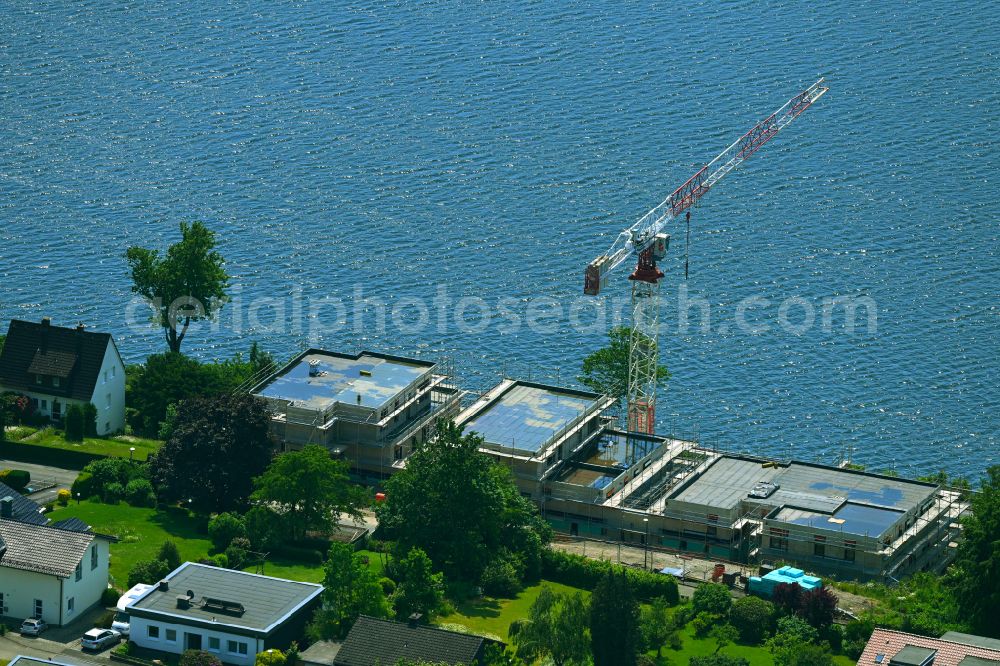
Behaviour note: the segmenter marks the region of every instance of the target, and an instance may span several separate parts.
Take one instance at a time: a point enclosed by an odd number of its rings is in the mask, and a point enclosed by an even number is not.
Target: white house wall
[[[109,550],[109,543],[102,539],[95,539],[85,554],[81,563],[81,581],[75,581],[75,574],[64,580],[62,601],[63,615],[63,624],[68,624],[74,621],[90,608],[100,603],[101,597],[108,584]],[[91,549],[97,549],[97,564],[96,568],[91,569]],[[73,610],[69,609],[69,599],[74,599]]]
[[[113,341],[109,341],[91,399],[91,403],[97,408],[97,434],[104,435],[123,431],[125,426],[125,371],[123,363]]]
[[[239,666],[253,666],[257,654],[264,650],[264,640],[205,628],[138,617],[132,613],[130,620],[129,639],[141,647],[176,654],[182,654],[186,648],[186,634],[197,634],[202,636],[202,650],[215,654],[222,662]],[[228,651],[228,643],[231,640],[247,644],[247,655],[234,654]],[[159,630],[159,638],[149,638],[149,626],[156,626]],[[212,650],[209,646],[209,638],[219,638],[219,650]],[[176,631],[176,640],[171,641],[166,640],[167,628]]]
[[[18,621],[34,616],[34,599],[42,600],[42,619],[51,625],[58,625],[60,621],[60,578],[54,576],[4,567],[0,567],[0,591],[3,595],[4,615]]]

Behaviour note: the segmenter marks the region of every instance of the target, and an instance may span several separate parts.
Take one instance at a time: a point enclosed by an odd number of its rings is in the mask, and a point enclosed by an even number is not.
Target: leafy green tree
[[[162,328],[170,351],[178,353],[191,322],[216,316],[227,299],[225,292],[229,279],[223,267],[223,258],[215,249],[215,234],[200,222],[180,223],[181,240],[168,248],[164,257],[157,250],[131,246],[125,254],[133,282],[132,291],[146,298],[156,310],[155,322]]]
[[[692,608],[694,613],[698,614],[703,612],[724,617],[727,616],[732,605],[732,598],[729,590],[726,586],[715,583],[702,583],[695,590],[692,596]]]
[[[592,390],[620,400],[626,395],[628,386],[630,338],[632,334],[632,328],[624,326],[615,326],[608,331],[609,344],[585,357],[582,366],[582,374],[577,378],[580,382]],[[658,365],[656,369],[657,386],[663,388],[670,377],[670,373],[664,365]]]
[[[833,658],[831,652],[825,645],[809,644],[803,644],[798,646],[793,650],[785,652],[779,655],[775,655],[775,660],[776,666],[833,666]]]
[[[740,639],[745,643],[753,645],[760,643],[770,633],[774,620],[775,611],[774,604],[764,599],[754,596],[747,596],[734,601],[731,608],[729,618],[730,622],[739,632]]]
[[[128,575],[127,586],[130,588],[140,583],[152,585],[163,579],[172,570],[164,560],[154,559],[136,561]]]
[[[392,600],[395,606],[397,618],[406,619],[414,613],[421,614],[423,622],[430,622],[439,611],[444,601],[444,578],[442,574],[434,572],[432,562],[425,552],[418,548],[413,548],[397,565],[399,582]]]
[[[379,523],[389,539],[395,540],[396,557],[404,557],[414,546],[423,549],[449,580],[478,583],[491,560],[506,549],[518,556],[526,575],[530,575],[529,563],[536,562],[540,571],[541,548],[551,537],[551,528],[544,522],[531,502],[520,496],[509,470],[481,452],[482,438],[474,434],[463,435],[461,428],[451,423],[440,423],[436,440],[424,444],[408,458],[406,467],[392,476],[386,484],[386,500],[376,507]]]
[[[134,431],[145,436],[158,436],[161,424],[168,419],[168,407],[174,404],[176,417],[176,407],[179,402],[192,397],[212,395],[221,392],[211,384],[200,363],[179,353],[170,352],[163,354],[155,354],[148,357],[144,365],[130,367],[127,377],[126,403],[132,410],[130,424]]]
[[[214,547],[218,550],[223,550],[230,545],[235,538],[246,536],[247,532],[244,519],[236,514],[228,512],[224,512],[211,518],[208,523],[208,533]]]
[[[271,460],[273,451],[269,430],[270,416],[265,401],[247,394],[188,399],[180,405],[172,437],[149,461],[152,479],[160,497],[167,500],[179,500],[207,512],[225,511],[245,506],[252,490],[252,479],[264,472]]]
[[[178,547],[173,541],[168,540],[163,543],[156,556],[156,559],[165,562],[170,571],[177,569],[181,564],[181,559]]]
[[[726,623],[722,623],[715,626],[711,631],[711,635],[716,644],[715,653],[719,653],[723,648],[738,640],[739,636],[738,630],[730,624]]]
[[[315,444],[310,444],[300,450],[277,455],[261,476],[253,480],[254,491],[250,498],[256,503],[270,507],[282,516],[282,524],[287,527],[289,536],[294,540],[302,538],[308,529],[327,532],[334,528],[336,515],[346,513],[357,516],[367,499],[366,492],[349,482],[347,463],[332,459],[328,448]]]
[[[391,608],[377,577],[369,569],[360,556],[355,554],[349,544],[331,543],[329,554],[324,566],[324,591],[322,595],[323,605],[316,613],[308,629],[309,637],[314,640],[343,638],[361,614],[379,618],[390,618]]]
[[[598,583],[592,594],[590,606],[590,622],[591,644],[594,662],[594,666],[634,666],[640,645],[639,624],[640,613],[639,606],[624,574],[617,574],[610,572]]]
[[[818,642],[819,634],[817,630],[800,617],[793,615],[779,618],[777,622],[777,630],[774,636],[767,641],[767,647],[774,657],[777,666],[791,666],[796,658],[797,653],[801,651],[804,647]]]
[[[517,649],[517,656],[530,663],[540,658],[549,657],[555,666],[567,666],[575,664],[586,664],[590,653],[589,618],[587,603],[580,593],[567,594],[557,593],[545,585],[529,609],[528,618],[514,622],[510,628],[510,637]]]
[[[669,603],[662,597],[654,598],[650,605],[641,610],[641,626],[643,641],[646,649],[656,649],[658,659],[662,654],[662,647],[666,644],[675,645],[678,640],[678,628],[675,620],[669,609]]]
[[[975,633],[990,637],[1000,637],[1000,624],[997,620],[997,614],[1000,607],[1000,464],[988,468],[980,486],[980,491],[971,497],[970,506],[971,511],[962,519],[963,537],[959,544],[957,556],[949,577],[954,589],[961,617],[966,620]]]
[[[275,649],[268,649],[256,654],[255,666],[284,666],[287,662],[286,655],[279,650]]]
[[[81,405],[83,431],[85,437],[97,437],[97,418],[98,414],[96,406],[88,402]]]
[[[67,441],[80,442],[84,440],[84,428],[83,419],[84,417],[82,409],[79,404],[72,404],[66,410],[64,419],[65,437]]]
[[[263,552],[269,551],[280,542],[283,528],[281,524],[282,517],[268,507],[259,505],[251,508],[243,517],[247,537],[250,541],[254,549]]]

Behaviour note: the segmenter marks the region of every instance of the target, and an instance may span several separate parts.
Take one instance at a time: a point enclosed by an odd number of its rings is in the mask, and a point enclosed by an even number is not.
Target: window
[[[221,650],[220,646],[221,640],[217,637],[208,637],[208,650],[217,652]]]
[[[43,399],[41,401],[41,409],[42,411],[46,411],[48,407],[47,400]]]
[[[232,640],[227,640],[227,646],[228,652],[234,654],[247,655],[248,651],[248,647],[247,643],[243,642],[239,642]]]
[[[0,614],[4,615],[8,615],[8,610],[6,606],[6,597],[4,592],[0,592]]]
[[[116,370],[115,366],[111,366],[110,371],[111,377],[113,380],[116,376]]]
[[[826,537],[819,535],[814,535],[814,555],[818,557],[825,557],[825,545]]]
[[[103,374],[103,379],[102,383],[107,383],[109,378],[109,374],[107,370],[105,370]]]
[[[82,572],[83,568],[82,565],[82,561],[77,564],[75,570],[75,581],[80,581],[82,578]]]
[[[42,376],[40,375],[36,375],[35,380],[36,378],[36,383],[37,385],[41,385],[43,383]]]
[[[57,377],[53,377],[52,382],[53,387],[59,388],[60,384],[60,379]]]
[[[67,610],[70,614],[74,611],[75,607],[75,598],[72,597],[67,600]]]
[[[112,403],[112,398],[111,393],[107,393],[106,396],[106,408],[110,408]]]
[[[90,556],[90,564],[92,570],[96,569],[98,565],[98,554],[97,545],[93,544],[91,547]]]
[[[788,551],[788,530],[780,528],[771,527],[769,540],[771,549],[782,550]]]
[[[158,626],[154,625],[147,625],[147,636],[152,639],[159,639],[160,634]]]
[[[34,617],[41,618],[43,613],[43,601],[40,599],[34,599],[33,605],[34,611]]]
[[[845,541],[844,550],[844,561],[854,562],[856,555],[856,541],[847,540],[849,541]]]
[[[177,633],[175,629],[167,628],[165,632],[165,637],[166,641],[171,642],[176,642],[177,638]]]
[[[708,526],[706,529],[706,535],[709,536],[713,537],[717,535],[717,527],[713,525],[712,526]]]

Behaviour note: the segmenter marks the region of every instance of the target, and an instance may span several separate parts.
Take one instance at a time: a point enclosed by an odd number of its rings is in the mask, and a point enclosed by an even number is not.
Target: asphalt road
[[[77,471],[42,465],[5,460],[0,460],[0,469],[23,469],[30,472],[32,483],[50,481],[56,483],[54,487],[35,493],[27,493],[29,498],[42,505],[55,500],[58,490],[62,488],[70,488],[79,473]]]

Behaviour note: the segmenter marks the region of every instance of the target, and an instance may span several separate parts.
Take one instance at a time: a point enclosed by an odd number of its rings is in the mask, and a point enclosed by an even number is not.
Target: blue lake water
[[[127,323],[137,318],[122,254],[132,244],[163,247],[176,238],[178,221],[201,219],[217,230],[234,288],[218,327],[193,330],[184,350],[203,358],[229,356],[255,339],[284,359],[312,343],[340,351],[375,350],[451,361],[466,385],[486,386],[500,371],[570,385],[583,356],[600,345],[607,322],[576,309],[584,266],[630,224],[752,124],[822,75],[832,91],[706,198],[693,214],[688,279],[684,282],[684,233],[675,233],[665,268],[662,355],[673,376],[658,409],[659,428],[739,450],[834,462],[851,446],[855,461],[910,474],[939,468],[975,476],[997,456],[1000,265],[997,190],[1000,5],[973,2],[651,3],[471,2],[271,3],[59,2],[6,0],[0,9],[0,320],[43,316],[111,331],[130,362],[163,348],[162,335]],[[822,300],[850,296],[875,303],[878,323],[848,332],[839,313],[823,330]],[[708,331],[701,329],[701,304],[689,309],[686,329],[676,306],[681,286],[711,309]],[[752,297],[754,334],[735,326],[738,305]],[[624,266],[597,306],[629,292]],[[377,299],[410,318],[382,327]],[[530,309],[540,325],[512,324]]]

